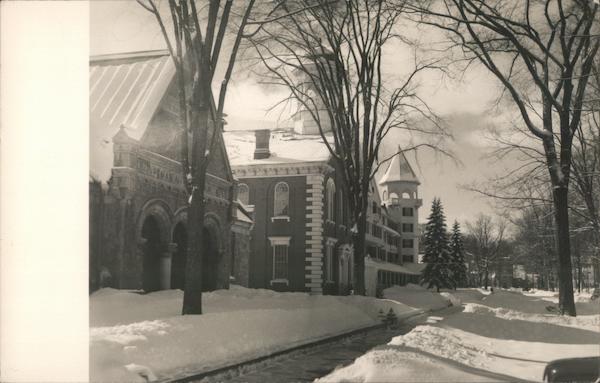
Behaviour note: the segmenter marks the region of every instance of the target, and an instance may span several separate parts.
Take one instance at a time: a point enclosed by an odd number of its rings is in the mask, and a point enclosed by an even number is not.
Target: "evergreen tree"
[[[459,223],[456,220],[453,225],[452,233],[450,241],[450,253],[452,280],[455,288],[459,286],[466,286],[467,280],[467,273],[464,254],[464,249],[462,240],[462,236]]]
[[[428,284],[427,288],[435,287],[438,292],[442,288],[452,288],[450,264],[450,250],[443,209],[439,198],[434,198],[425,231],[424,240],[425,253],[422,261],[427,264],[423,272],[421,284]]]

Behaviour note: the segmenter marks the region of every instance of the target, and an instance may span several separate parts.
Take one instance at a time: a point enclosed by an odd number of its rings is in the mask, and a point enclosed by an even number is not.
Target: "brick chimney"
[[[255,139],[256,141],[254,155],[254,159],[264,159],[270,157],[269,145],[270,135],[270,130],[268,129],[255,130]]]

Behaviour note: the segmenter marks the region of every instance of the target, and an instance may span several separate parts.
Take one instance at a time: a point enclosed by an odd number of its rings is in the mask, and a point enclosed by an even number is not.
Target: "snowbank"
[[[175,377],[205,369],[212,369],[254,358],[313,341],[380,323],[379,310],[386,312],[391,308],[400,319],[422,311],[396,301],[357,296],[338,297],[332,296],[313,296],[303,293],[278,293],[270,290],[248,289],[233,285],[230,290],[222,290],[203,294],[204,314],[199,316],[180,316],[182,292],[177,290],[163,291],[148,294],[110,289],[103,289],[90,296],[90,372],[92,381],[136,381],[130,377],[140,374],[158,378]]]
[[[449,293],[445,296],[432,290],[429,290],[421,286],[409,283],[405,286],[393,286],[384,290],[383,293],[385,298],[405,304],[412,307],[424,310],[441,309],[452,305]],[[455,301],[459,302],[456,298]]]
[[[598,355],[598,345],[579,345],[557,344],[537,342],[527,342],[489,338],[456,329],[428,326],[419,326],[406,335],[397,337],[391,341],[389,345],[415,348],[441,357],[484,370],[512,376],[521,379],[537,381],[541,380],[546,363],[552,360],[564,357],[580,357],[594,355]]]
[[[545,307],[550,303],[542,298],[555,296],[548,294],[525,294],[520,291],[499,291],[487,295],[475,289],[460,289],[450,293],[463,301],[468,301],[462,313],[428,317],[424,323],[405,335],[396,337],[386,346],[376,348],[359,358],[351,365],[338,369],[318,382],[415,382],[460,381],[468,382],[525,380],[540,381],[546,364],[554,359],[600,355],[600,315],[582,315],[574,318],[549,314]],[[599,308],[582,299],[577,304],[578,312],[592,311]]]
[[[527,314],[522,312],[509,309],[502,307],[492,308],[484,305],[473,303],[466,303],[464,310],[465,313],[488,314],[494,315],[500,318],[510,320],[522,320],[540,323],[548,323],[557,325],[577,328],[592,331],[600,331],[600,315],[580,315],[576,317],[565,316],[561,316],[554,314]]]
[[[388,382],[392,383],[403,382],[409,382],[413,383],[420,382],[426,383],[433,382],[497,382],[499,379],[492,379],[476,372],[468,372],[458,369],[447,362],[421,353],[395,347],[387,347],[373,350],[357,359],[352,365],[338,369],[326,376],[315,381],[319,383],[358,382],[368,382],[379,383]]]

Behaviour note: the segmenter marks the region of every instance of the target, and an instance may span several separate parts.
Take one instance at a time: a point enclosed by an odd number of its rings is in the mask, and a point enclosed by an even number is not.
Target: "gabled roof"
[[[126,54],[99,56],[93,56],[90,60],[90,117],[93,123],[103,126],[114,134],[120,126],[124,125],[130,137],[139,139],[167,88],[174,73],[174,67],[167,51],[159,51],[137,52]]]
[[[400,147],[398,147],[398,154],[393,157],[389,164],[385,173],[379,181],[380,185],[393,182],[402,181],[420,183],[416,175],[406,157],[402,151]]]
[[[90,114],[90,170],[92,175],[102,181],[106,181],[110,178],[113,161],[112,139],[122,127],[127,135],[134,139],[139,140],[145,132],[149,122],[157,108],[174,74],[174,67],[167,51],[161,50],[112,55],[94,56],[90,58],[89,75],[90,98],[89,102]]]

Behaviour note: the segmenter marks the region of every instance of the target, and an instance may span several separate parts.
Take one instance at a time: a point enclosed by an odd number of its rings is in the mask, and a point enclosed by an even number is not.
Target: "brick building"
[[[305,134],[291,129],[272,131],[267,130],[247,131],[227,131],[224,136],[234,174],[239,180],[239,200],[253,211],[254,227],[251,234],[251,253],[249,267],[249,287],[269,288],[281,291],[306,291],[317,294],[347,294],[352,287],[354,259],[350,233],[350,219],[339,174],[320,135]],[[418,250],[417,231],[418,209],[421,203],[417,196],[418,181],[404,157],[399,160],[391,161],[378,180],[373,180],[369,197],[366,274],[368,294],[374,295],[376,286],[416,282],[420,273],[420,266],[416,265]]]
[[[184,287],[187,234],[187,200],[179,158],[179,138],[182,133],[177,123],[179,113],[172,61],[165,50],[92,57],[90,63],[90,290],[103,286],[150,291]],[[203,276],[204,290],[228,287],[231,278],[247,284],[249,233],[252,223],[248,213],[236,200],[236,184],[231,171],[225,147],[221,138],[208,170],[206,193],[207,211],[205,218],[205,254]]]

